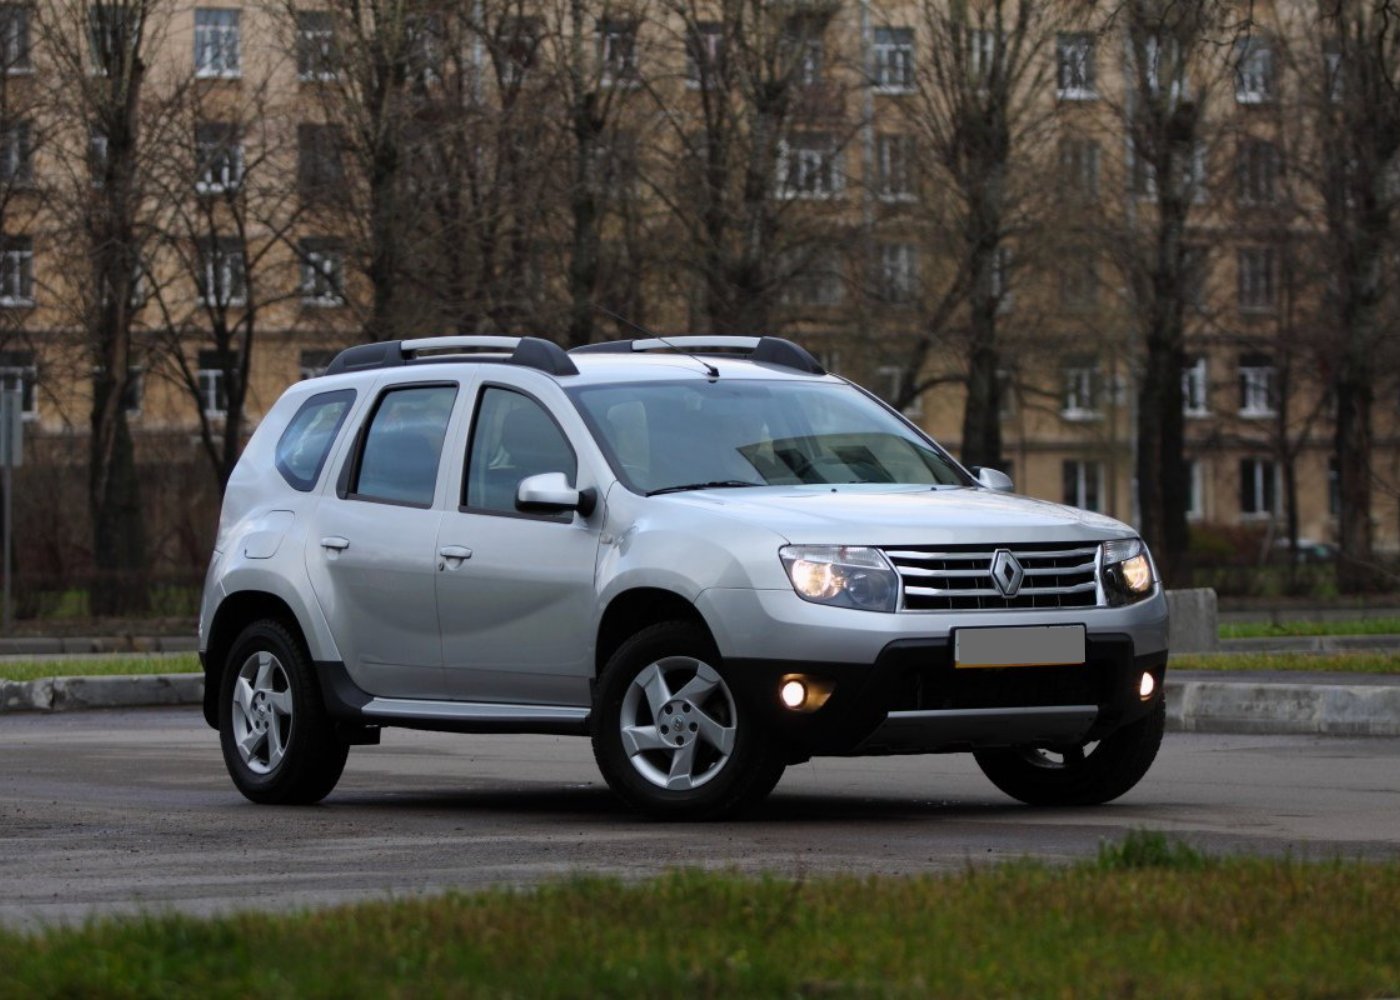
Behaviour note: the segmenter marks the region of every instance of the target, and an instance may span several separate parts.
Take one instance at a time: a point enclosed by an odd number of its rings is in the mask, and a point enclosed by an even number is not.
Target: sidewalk
[[[1166,688],[1168,729],[1175,731],[1257,734],[1400,737],[1400,676],[1322,673],[1169,671]],[[180,705],[196,706],[202,703],[203,675],[188,673],[125,677],[69,677],[20,682],[0,681],[0,713],[29,711],[56,712],[90,709]]]

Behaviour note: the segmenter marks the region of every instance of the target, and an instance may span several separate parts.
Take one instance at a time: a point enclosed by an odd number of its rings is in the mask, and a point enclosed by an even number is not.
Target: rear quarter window
[[[335,440],[355,398],[355,389],[345,389],[313,395],[298,410],[277,443],[275,454],[275,465],[288,484],[298,491],[309,492],[314,488]]]

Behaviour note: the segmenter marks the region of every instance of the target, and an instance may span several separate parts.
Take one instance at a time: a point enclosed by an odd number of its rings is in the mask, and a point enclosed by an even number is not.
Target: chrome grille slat
[[[1081,543],[1031,543],[1005,545],[1022,567],[1022,583],[1014,597],[1005,597],[991,576],[992,562],[1000,548],[983,545],[893,548],[882,550],[902,578],[904,596],[902,611],[973,610],[1028,610],[1096,607],[1098,600],[1098,545],[1086,546]]]

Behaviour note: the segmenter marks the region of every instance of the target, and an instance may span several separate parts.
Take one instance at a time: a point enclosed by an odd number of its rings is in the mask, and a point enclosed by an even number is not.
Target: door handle
[[[439,550],[439,555],[448,560],[463,560],[471,558],[472,554],[472,549],[461,546],[452,545],[442,546]]]
[[[348,548],[350,544],[349,540],[340,536],[329,536],[321,539],[320,543],[324,549],[338,551],[342,551]]]

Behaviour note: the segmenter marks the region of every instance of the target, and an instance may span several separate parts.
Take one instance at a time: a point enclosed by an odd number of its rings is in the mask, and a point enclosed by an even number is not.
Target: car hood
[[[795,544],[905,545],[995,544],[1102,540],[1137,535],[1127,524],[1102,515],[1033,498],[975,488],[940,488],[896,486],[836,485],[702,490],[653,498],[671,505],[695,507],[770,529]]]

